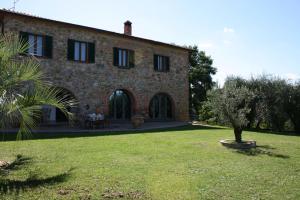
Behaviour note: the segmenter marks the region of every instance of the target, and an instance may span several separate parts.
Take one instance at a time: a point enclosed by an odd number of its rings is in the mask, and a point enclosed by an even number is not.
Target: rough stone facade
[[[63,23],[51,21],[39,18],[32,18],[27,16],[8,14],[2,15],[4,33],[13,33],[17,34],[21,31],[44,35],[48,35],[53,37],[53,59],[41,58],[39,60],[42,68],[54,85],[64,88],[72,92],[79,102],[79,114],[94,112],[96,107],[100,107],[106,114],[110,111],[108,105],[110,96],[116,89],[122,89],[128,91],[132,97],[133,113],[142,114],[148,119],[149,105],[150,101],[153,96],[158,93],[166,93],[171,97],[173,104],[173,111],[174,119],[178,121],[189,121],[188,108],[189,99],[188,72],[188,50],[174,46],[160,44],[153,42],[138,40],[133,37],[122,37],[122,34],[109,34],[75,25],[69,26]],[[72,39],[95,43],[95,63],[90,64],[68,61],[67,56],[67,39]],[[134,50],[135,54],[135,67],[128,69],[121,69],[113,65],[113,47],[124,48]],[[153,62],[153,54],[158,54],[165,55],[170,57],[170,72],[158,72],[154,71]],[[90,109],[86,109],[88,104]]]

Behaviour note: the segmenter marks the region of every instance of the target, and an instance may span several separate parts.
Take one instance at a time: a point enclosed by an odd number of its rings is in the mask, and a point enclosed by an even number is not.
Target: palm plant
[[[28,44],[14,35],[10,34],[0,36],[0,129],[5,129],[13,127],[18,127],[17,140],[23,139],[31,136],[31,131],[37,124],[42,115],[42,105],[49,105],[60,109],[71,121],[74,116],[69,112],[67,108],[76,106],[77,102],[72,98],[66,95],[59,95],[63,91],[52,86],[50,82],[46,81],[46,76],[40,69],[38,60],[33,56],[26,55],[26,51],[28,48]]]

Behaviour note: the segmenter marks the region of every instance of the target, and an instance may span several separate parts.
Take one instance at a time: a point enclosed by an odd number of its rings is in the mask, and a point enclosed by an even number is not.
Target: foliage
[[[189,47],[193,50],[190,54],[189,63],[190,61],[189,72],[190,94],[190,112],[199,115],[199,111],[202,109],[202,105],[205,100],[206,102],[207,96],[207,91],[211,89],[212,89],[215,84],[212,79],[212,75],[216,74],[217,70],[211,65],[213,65],[213,61],[210,56],[207,56],[204,51],[199,51],[198,47],[196,46]]]
[[[273,130],[283,131],[285,122],[288,120],[288,116],[284,106],[285,104],[287,92],[290,86],[285,80],[278,78],[264,75],[259,77],[251,79],[245,84],[250,90],[254,92],[257,98],[253,106],[253,110],[252,114],[249,119],[253,127],[259,128],[262,123],[267,125],[265,126]]]
[[[199,112],[200,113],[199,116],[199,121],[204,122],[206,122],[210,124],[215,124],[213,123],[217,121],[217,120],[216,116],[215,116],[210,107],[206,102],[203,102]],[[208,94],[209,96],[209,91]]]
[[[225,83],[223,88],[221,88],[214,90],[210,93],[209,98],[208,104],[209,104],[212,111],[218,118],[220,120],[231,125],[234,129],[235,137],[237,142],[242,142],[241,136],[243,128],[247,126],[249,122],[247,116],[251,111],[251,106],[255,98],[254,93],[247,88],[247,87],[240,84],[239,79],[233,78],[228,78]]]
[[[247,122],[247,128],[264,129],[269,129],[273,131],[289,131],[293,130],[300,133],[300,82],[296,83],[290,83],[286,80],[269,75],[261,75],[263,76],[253,77],[248,80],[238,77],[231,77],[227,78],[227,82],[235,82],[236,87],[245,87],[256,97],[249,104],[250,112],[246,113]],[[215,114],[212,112],[213,106],[203,106],[205,115],[212,119],[216,119],[221,125],[224,121],[220,120],[220,114]],[[224,90],[224,89],[216,89],[212,93]]]
[[[0,37],[0,128],[3,129],[14,127],[19,127],[17,139],[21,139],[30,136],[31,130],[36,124],[41,115],[41,110],[43,105],[50,105],[58,108],[66,115],[70,118],[72,118],[72,114],[68,112],[67,107],[72,107],[76,105],[76,101],[73,99],[66,96],[59,96],[62,90],[52,87],[51,83],[46,81],[46,78],[40,69],[39,63],[35,57],[25,55],[26,49],[28,48],[28,44],[23,41],[18,39],[16,35],[5,35]]]
[[[300,105],[299,83],[294,84],[290,83],[286,80],[276,77],[268,75],[263,75],[255,78],[253,77],[249,80],[242,83],[253,92],[254,92],[256,97],[255,101],[252,105],[252,111],[248,116],[249,122],[249,128],[263,128],[270,129],[274,131],[281,131],[288,130],[285,125],[291,121],[296,131],[299,131]]]
[[[285,102],[284,107],[290,120],[291,120],[294,126],[295,131],[298,133],[300,133],[300,82],[296,83],[298,84],[292,85],[288,88],[286,97],[285,98]]]

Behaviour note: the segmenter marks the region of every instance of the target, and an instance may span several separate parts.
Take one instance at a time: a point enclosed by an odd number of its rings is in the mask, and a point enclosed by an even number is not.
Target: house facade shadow
[[[99,130],[99,132],[96,131],[98,130],[87,131],[87,132],[83,130],[81,133],[81,131],[71,132],[44,132],[40,133],[36,132],[32,133],[32,137],[25,140],[46,139],[71,138],[84,137],[94,137],[101,136],[116,135],[137,134],[155,133],[166,132],[185,131],[202,130],[223,129],[223,128],[211,126],[192,125],[190,124],[191,125],[186,125],[182,126],[166,128],[159,128],[143,130],[134,129],[130,130],[121,131],[107,130],[108,131]],[[6,133],[0,132],[0,138],[2,138],[2,141],[15,141],[16,139],[16,133]]]

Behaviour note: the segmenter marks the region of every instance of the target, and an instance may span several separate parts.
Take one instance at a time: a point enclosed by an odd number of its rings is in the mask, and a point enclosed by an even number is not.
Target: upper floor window
[[[123,68],[129,68],[134,67],[134,51],[126,49],[116,48],[114,48],[114,66],[117,66]]]
[[[30,55],[41,57],[45,57],[52,58],[52,36],[40,35],[24,32],[20,32],[20,36],[22,40],[23,41],[28,43],[28,49],[27,47],[26,53],[28,53]]]
[[[161,72],[165,72],[169,71],[170,64],[169,59],[169,57],[165,56],[158,55],[154,55],[154,70],[157,71]]]
[[[94,63],[95,61],[95,45],[94,43],[84,42],[68,39],[68,60],[70,60],[87,63]]]

